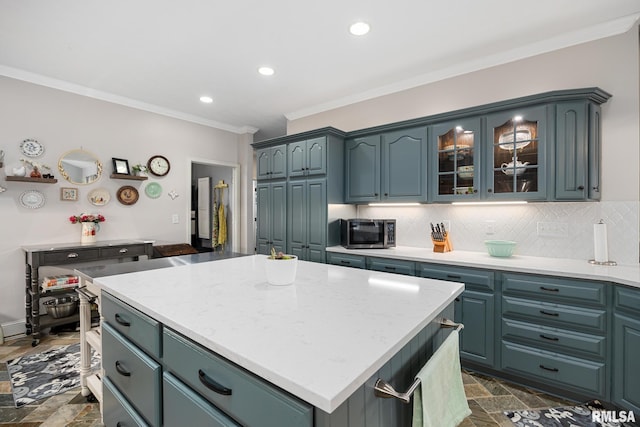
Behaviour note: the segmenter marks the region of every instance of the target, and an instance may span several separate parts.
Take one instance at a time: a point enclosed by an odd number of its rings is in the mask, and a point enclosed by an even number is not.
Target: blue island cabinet
[[[145,426],[286,427],[396,427],[411,425],[412,406],[397,399],[387,399],[375,396],[373,386],[378,378],[384,379],[400,392],[408,389],[418,372],[442,343],[451,330],[442,328],[437,320],[444,318],[453,318],[454,306],[450,304],[419,332],[405,344],[368,379],[360,385],[334,410],[329,413],[287,392],[155,320],[104,291],[102,292],[105,321],[103,325],[104,407],[104,424],[109,427],[127,425]]]

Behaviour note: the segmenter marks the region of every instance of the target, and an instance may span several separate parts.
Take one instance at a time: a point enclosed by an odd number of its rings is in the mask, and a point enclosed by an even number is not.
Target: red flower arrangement
[[[104,216],[100,214],[80,214],[82,215],[73,216],[69,217],[69,221],[73,224],[87,222],[92,222],[97,224],[98,223],[103,222],[106,220]]]

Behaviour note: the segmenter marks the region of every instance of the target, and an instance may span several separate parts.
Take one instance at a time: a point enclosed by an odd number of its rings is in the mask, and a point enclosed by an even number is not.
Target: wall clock
[[[159,155],[154,155],[149,159],[147,164],[149,171],[153,174],[157,176],[163,176],[167,175],[170,169],[170,163],[166,157]]]

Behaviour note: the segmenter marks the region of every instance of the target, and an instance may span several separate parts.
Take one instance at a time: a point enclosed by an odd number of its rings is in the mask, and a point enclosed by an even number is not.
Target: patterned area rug
[[[626,415],[615,411],[607,410],[598,400],[589,402],[584,405],[571,406],[555,408],[537,411],[533,410],[513,411],[505,411],[504,413],[516,427],[629,427],[639,425],[634,422],[630,423],[626,422]],[[624,418],[622,421],[621,414]]]
[[[11,382],[15,406],[20,407],[38,400],[68,391],[80,385],[80,343],[56,347],[40,353],[23,356],[6,362]],[[100,360],[99,355],[92,351],[92,368],[98,368]]]

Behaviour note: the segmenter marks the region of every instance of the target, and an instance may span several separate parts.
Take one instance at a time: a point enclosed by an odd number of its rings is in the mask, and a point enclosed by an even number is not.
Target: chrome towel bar
[[[420,381],[417,377],[410,386],[407,391],[402,393],[397,391],[386,381],[378,378],[374,386],[374,390],[375,396],[385,398],[396,398],[405,403],[410,403],[411,397],[416,389],[420,385]],[[439,321],[441,328],[454,328],[459,331],[465,327],[462,323],[456,323],[449,319],[444,318]]]

